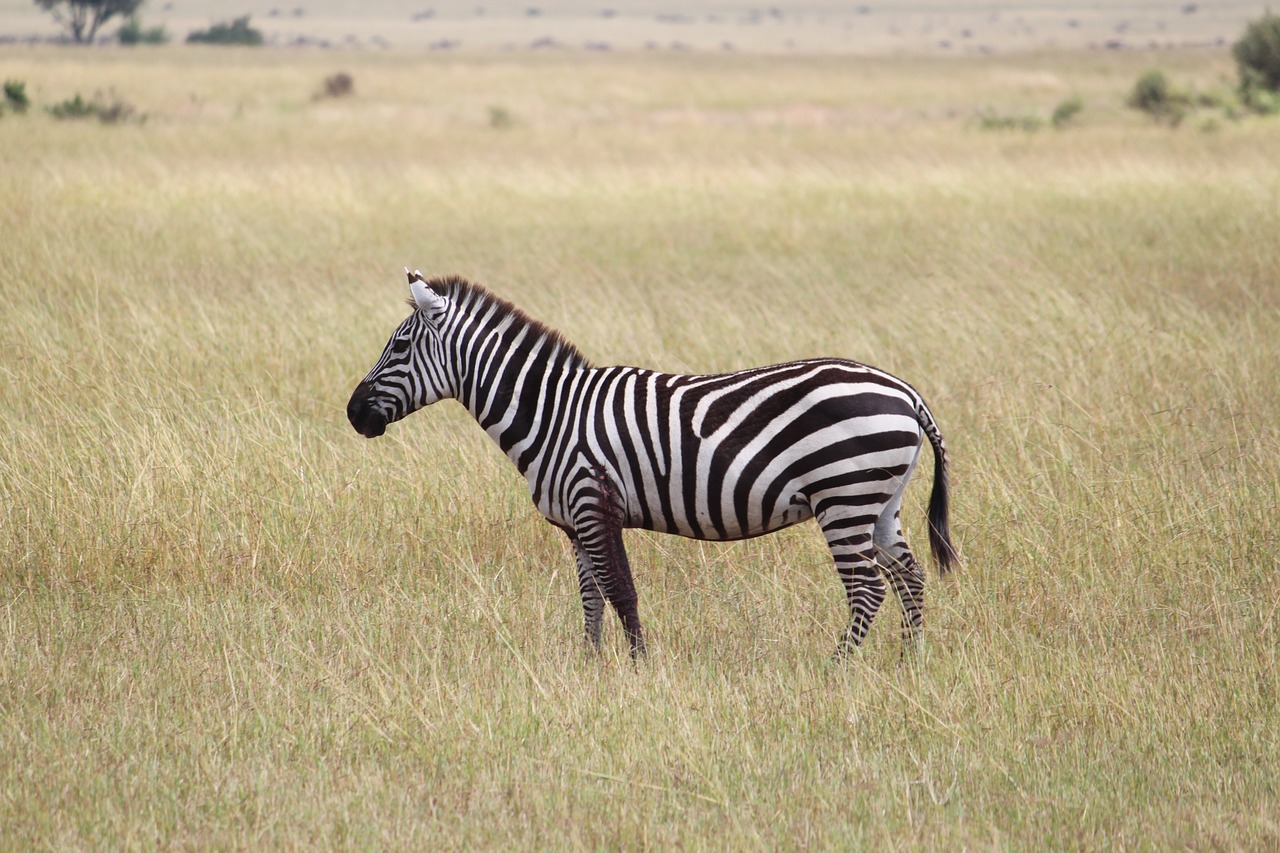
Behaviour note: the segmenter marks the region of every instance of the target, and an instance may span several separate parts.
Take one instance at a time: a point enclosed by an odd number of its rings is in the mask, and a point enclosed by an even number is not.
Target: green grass
[[[13,50],[0,63],[0,77],[26,80],[36,111],[0,121],[0,749],[0,847],[760,847],[1267,848],[1280,844],[1277,641],[1280,364],[1280,181],[1273,164],[1280,124],[1252,119],[1208,134],[1148,125],[1122,105],[1145,57],[1064,55],[956,61],[627,57],[341,57],[358,97],[313,105],[309,98],[332,68],[321,54],[191,52],[175,47],[144,52]],[[931,580],[924,652],[902,665],[895,605],[887,603],[862,653],[839,667],[827,662],[847,615],[819,533],[811,526],[732,546],[627,534],[652,656],[633,669],[613,620],[600,658],[585,653],[568,542],[535,515],[520,479],[457,405],[441,404],[368,443],[345,423],[344,402],[404,312],[403,265],[475,277],[566,333],[594,360],[708,372],[821,353],[861,358],[911,380],[932,404],[953,454],[953,526],[966,562],[952,577]],[[1078,126],[1031,136],[982,133],[968,119],[983,108],[1044,111],[1074,92],[1087,104]],[[150,116],[145,126],[54,122],[38,106],[106,86]],[[1179,77],[1212,84],[1230,64],[1224,51],[1166,55]],[[907,534],[923,554],[927,475],[908,494]],[[492,105],[510,110],[511,126],[489,127]]]

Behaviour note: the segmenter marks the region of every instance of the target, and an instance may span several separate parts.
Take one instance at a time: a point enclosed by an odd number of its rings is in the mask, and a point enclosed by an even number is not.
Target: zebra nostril
[[[347,416],[352,425],[357,427],[362,419],[366,405],[366,401],[361,393],[361,389],[358,388],[349,401],[347,405]]]

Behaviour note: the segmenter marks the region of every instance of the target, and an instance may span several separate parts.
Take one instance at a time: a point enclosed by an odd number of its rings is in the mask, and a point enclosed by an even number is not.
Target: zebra
[[[840,358],[814,358],[714,375],[678,375],[627,366],[594,367],[568,339],[480,285],[457,276],[427,278],[406,268],[412,313],[394,330],[376,363],[351,394],[347,416],[357,433],[371,439],[414,411],[449,397],[461,403],[526,478],[533,503],[544,518],[567,535],[574,554],[587,643],[599,650],[605,601],[617,612],[633,659],[646,652],[636,591],[622,538],[623,528],[637,528],[706,540],[745,540],[816,518],[844,588],[851,620],[838,641],[836,658],[861,645],[886,594],[885,576],[901,602],[904,649],[913,647],[922,629],[925,576],[903,537],[899,516],[905,490],[927,439],[934,451],[934,475],[928,510],[930,548],[943,575],[958,558],[948,531],[948,456],[940,430],[921,396],[909,384],[871,366]]]

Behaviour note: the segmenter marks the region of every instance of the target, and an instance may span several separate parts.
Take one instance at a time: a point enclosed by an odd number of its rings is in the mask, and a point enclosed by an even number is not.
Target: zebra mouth
[[[360,425],[355,425],[356,431],[365,437],[370,439],[378,437],[385,433],[387,424],[386,420],[378,416]]]
[[[359,388],[347,406],[348,419],[357,433],[371,439],[381,436],[385,433],[388,420],[387,416],[376,406],[370,403],[367,399],[363,399]]]

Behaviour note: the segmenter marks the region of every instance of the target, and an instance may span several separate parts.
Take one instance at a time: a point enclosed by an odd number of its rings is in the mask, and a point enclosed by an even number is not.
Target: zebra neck
[[[585,359],[557,335],[533,326],[517,324],[491,334],[479,343],[470,357],[460,360],[467,367],[462,372],[459,399],[486,432],[523,473],[538,455],[551,431],[551,421],[557,413],[555,402],[566,388],[565,384],[578,370],[588,367]]]

